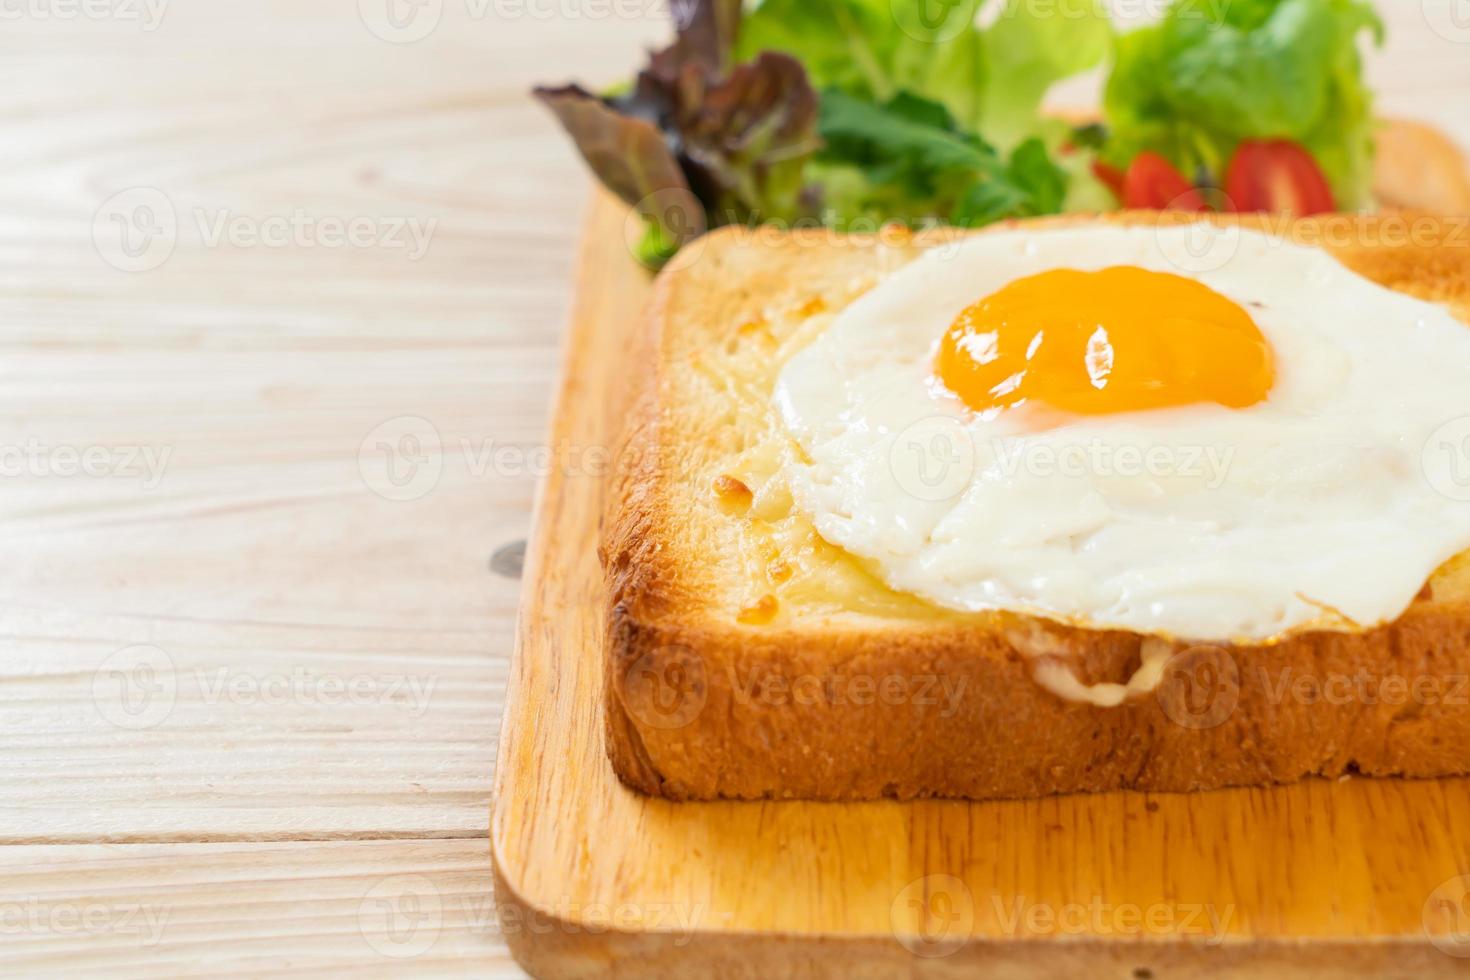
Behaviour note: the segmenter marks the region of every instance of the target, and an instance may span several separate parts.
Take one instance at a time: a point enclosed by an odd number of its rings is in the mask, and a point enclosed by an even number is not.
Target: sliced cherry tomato
[[[1094,176],[1111,190],[1115,196],[1121,201],[1125,192],[1126,174],[1121,170],[1101,161],[1094,161],[1091,167]]]
[[[1235,210],[1241,212],[1271,211],[1304,216],[1334,211],[1335,204],[1330,185],[1318,164],[1306,150],[1296,143],[1285,140],[1248,141],[1240,145],[1226,170],[1224,189]]]
[[[1174,210],[1201,212],[1208,210],[1202,195],[1172,164],[1156,153],[1146,151],[1139,154],[1133,161],[1125,175],[1122,198],[1124,206],[1131,209]]]

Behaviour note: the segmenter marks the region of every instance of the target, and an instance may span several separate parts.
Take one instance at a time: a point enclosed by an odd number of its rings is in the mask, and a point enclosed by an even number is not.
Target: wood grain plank
[[[215,977],[289,973],[310,976],[400,975],[409,970],[435,975],[489,977],[520,975],[505,953],[495,916],[483,841],[402,841],[302,845],[252,844],[17,846],[0,848],[0,968],[8,976],[108,974],[117,977]]]
[[[22,19],[0,37],[5,167],[0,168],[0,464],[34,448],[0,494],[0,539],[14,558],[1,566],[0,841],[240,840],[482,835],[518,584],[490,572],[490,555],[525,534],[567,294],[564,277],[585,182],[552,123],[523,94],[542,67],[524,38],[565,45],[589,69],[624,58],[569,21],[453,21],[412,52],[372,37],[351,6],[277,4],[267,15],[210,4],[174,5],[151,36],[117,23]],[[428,250],[416,261],[391,248],[209,244],[202,236],[219,215],[259,223],[301,212],[312,218],[411,219],[435,225]],[[93,243],[94,212],[110,194],[142,185],[166,194],[180,223],[174,253],[158,269],[128,273],[108,266]],[[365,442],[385,421],[426,418],[438,443],[424,463],[441,475],[420,497],[395,501],[375,492],[395,462]],[[65,473],[67,453],[104,452],[109,471],[97,477]],[[153,711],[118,721],[119,697],[160,685]],[[144,473],[137,453],[150,451],[164,466]],[[117,668],[156,666],[152,678]]]

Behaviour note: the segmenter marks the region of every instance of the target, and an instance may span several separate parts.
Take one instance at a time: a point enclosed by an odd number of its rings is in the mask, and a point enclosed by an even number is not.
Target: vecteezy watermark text
[[[492,20],[507,21],[525,20],[550,21],[664,20],[671,15],[676,23],[682,22],[693,8],[693,4],[676,0],[447,0],[357,0],[360,19],[369,32],[381,40],[395,44],[409,44],[425,39],[439,27],[447,6],[461,9],[464,17],[474,21]]]
[[[1354,705],[1399,707],[1408,705],[1458,707],[1470,706],[1470,675],[1428,675],[1375,674],[1361,668],[1352,673],[1339,672],[1317,673],[1299,672],[1288,665],[1273,673],[1264,667],[1258,668],[1261,685],[1272,705],[1286,704],[1345,706]]]
[[[744,707],[828,706],[893,707],[910,705],[937,708],[938,718],[950,719],[958,712],[968,681],[964,676],[925,674],[838,672],[790,676],[772,673],[759,675],[748,671],[743,677],[734,664],[727,667],[730,690],[736,702]]]
[[[622,676],[626,707],[640,723],[659,730],[675,730],[693,723],[706,708],[712,684],[729,693],[731,706],[746,710],[855,708],[880,712],[886,709],[917,708],[938,719],[953,719],[961,710],[970,678],[939,673],[868,672],[838,668],[822,673],[785,673],[767,670],[743,670],[736,664],[725,664],[722,671],[711,670],[698,652],[681,644],[665,644],[644,654],[625,669]]]
[[[317,215],[300,208],[282,214],[259,216],[234,213],[227,209],[196,208],[191,211],[203,245],[213,248],[225,243],[237,248],[305,248],[340,249],[344,248],[402,250],[409,261],[417,261],[425,255],[439,219],[431,218],[426,221],[411,216],[353,216]]]
[[[498,931],[502,935],[595,935],[638,928],[649,929],[673,936],[673,946],[687,946],[709,913],[704,902],[589,903],[562,896],[529,908],[504,900],[496,901],[486,892],[462,892],[457,888],[447,894],[432,879],[420,874],[402,874],[379,879],[364,894],[358,908],[358,927],[366,943],[381,955],[395,959],[411,959],[431,951],[446,928],[482,934]]]
[[[1233,904],[1220,908],[1211,903],[1114,903],[1095,895],[1087,902],[1034,902],[1020,895],[1007,901],[992,895],[991,900],[997,923],[1007,935],[1165,936],[1183,935],[1201,936],[1207,945],[1216,945],[1223,941],[1235,913]]]
[[[81,20],[131,22],[137,23],[143,32],[153,32],[160,26],[171,0],[0,0],[0,21],[19,21],[26,20],[68,22]]]
[[[427,711],[438,681],[436,676],[358,674],[347,676],[317,672],[298,666],[288,671],[267,673],[249,673],[222,666],[211,671],[200,669],[193,672],[199,692],[205,704],[228,703],[245,706],[259,705],[296,706],[315,705],[324,707],[399,704],[407,708],[412,718],[420,718]]]
[[[300,207],[277,213],[243,212],[228,208],[197,207],[181,212],[161,189],[137,186],[111,195],[93,214],[92,241],[100,257],[111,266],[127,273],[155,270],[169,260],[180,240],[187,238],[205,248],[232,247],[238,249],[374,249],[402,253],[408,262],[417,262],[428,253],[439,219],[407,215],[317,213]]]
[[[172,447],[140,445],[117,446],[52,444],[33,436],[20,444],[0,444],[0,478],[29,477],[41,478],[64,477],[117,478],[139,480],[143,489],[154,490],[163,478],[172,454]]]
[[[416,720],[427,714],[439,680],[438,676],[395,673],[336,673],[312,670],[300,665],[276,670],[243,668],[232,666],[181,668],[171,653],[151,644],[139,644],[112,652],[100,663],[92,678],[92,699],[99,716],[118,728],[135,731],[153,729],[168,721],[180,699],[211,706],[226,704],[248,709],[260,706],[287,706],[321,708],[382,706],[405,710]]]
[[[909,882],[895,897],[889,914],[894,937],[909,953],[922,958],[939,958],[955,954],[976,936],[981,922],[988,920],[987,933],[993,928],[1008,937],[1075,936],[1140,938],[1170,936],[1198,937],[1205,945],[1217,945],[1224,941],[1235,916],[1235,906],[1193,902],[1149,903],[1113,902],[1100,895],[1069,902],[1035,901],[1023,895],[989,895],[989,909],[979,904],[967,883],[951,874],[932,874]]]
[[[496,911],[497,926],[503,935],[546,935],[554,933],[600,935],[611,931],[650,930],[673,935],[672,945],[679,948],[689,944],[706,913],[704,903],[653,902],[643,903],[622,902],[618,903],[583,902],[563,898],[544,907],[524,908],[502,903]]]
[[[988,460],[980,448],[981,444],[963,421],[951,416],[930,416],[906,427],[896,435],[889,449],[890,470],[899,487],[919,500],[952,500],[968,490],[978,469],[984,466],[1011,480],[1023,475],[1041,479],[1068,478],[1190,480],[1212,491],[1225,483],[1235,456],[1234,447],[1216,444],[1189,445],[1110,443],[1100,438],[1074,443],[1059,443],[1041,439],[997,438],[990,440]]]
[[[1373,671],[1363,668],[1333,670],[1327,662],[1306,670],[1268,658],[1264,663],[1240,658],[1240,652],[1222,646],[1196,645],[1171,657],[1156,695],[1165,714],[1177,724],[1190,729],[1214,729],[1234,716],[1245,689],[1271,706],[1293,705],[1334,709],[1348,707],[1404,709],[1425,708],[1462,710],[1470,705],[1470,675]]]
[[[557,473],[575,477],[602,478],[626,464],[610,446],[597,444],[584,445],[561,440],[552,444],[507,442],[490,438],[461,437],[448,441],[431,421],[420,416],[397,416],[378,424],[364,436],[358,447],[359,476],[370,490],[385,499],[402,502],[422,499],[438,486],[447,461],[452,461],[475,480],[492,475],[505,478],[544,477]]]
[[[141,946],[152,947],[160,943],[172,911],[167,907],[130,903],[52,901],[30,898],[19,901],[0,901],[0,936],[136,936]]]
[[[1208,489],[1217,489],[1225,480],[1235,453],[1234,448],[1215,445],[1178,446],[1159,444],[1144,446],[1123,444],[1113,445],[1096,438],[1085,444],[1052,445],[1041,441],[994,439],[992,446],[1001,472],[1010,479],[1022,474],[1043,478],[1056,476],[1078,478],[1093,476],[1103,478],[1181,478],[1200,479]]]

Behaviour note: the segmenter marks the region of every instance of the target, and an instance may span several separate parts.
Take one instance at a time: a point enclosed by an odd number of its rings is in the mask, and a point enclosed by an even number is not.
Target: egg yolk
[[[1250,315],[1242,307],[1195,279],[1133,267],[1114,267],[1095,272],[1057,269],[1018,280],[961,312],[943,338],[936,367],[939,379],[971,409],[980,412],[1035,400],[1069,413],[1100,415],[1210,402],[1241,409],[1266,399],[1274,380],[1271,349]]]

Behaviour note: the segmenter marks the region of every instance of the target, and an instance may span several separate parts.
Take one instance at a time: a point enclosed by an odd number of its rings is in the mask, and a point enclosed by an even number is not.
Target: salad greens
[[[855,97],[883,104],[904,92],[944,104],[959,126],[972,133],[983,133],[990,142],[1008,149],[1036,131],[1042,98],[1053,83],[1101,64],[1108,51],[1113,31],[1099,0],[1004,0],[997,4],[967,0],[935,5],[924,0],[766,0],[754,8],[742,25],[737,55],[743,59],[763,50],[782,50],[800,59],[817,87],[839,89]],[[988,5],[997,16],[987,29],[977,26],[977,15]]]
[[[880,106],[835,89],[824,93],[820,131],[826,146],[817,160],[836,171],[847,167],[860,177],[837,185],[838,192],[829,194],[829,203],[852,223],[861,215],[875,222],[895,219],[918,225],[935,215],[945,216],[952,225],[978,226],[1008,217],[1041,215],[1059,211],[1068,176],[1056,166],[1039,138],[1028,139],[1005,161],[995,149],[973,134],[961,130],[945,106],[903,91]]]
[[[1373,151],[1371,100],[1363,82],[1357,43],[1365,33],[1381,40],[1383,29],[1368,0],[1171,0],[1159,24],[1118,35],[1098,0],[671,0],[677,36],[626,87],[600,96],[576,86],[537,89],[605,185],[635,207],[646,223],[640,253],[655,265],[709,225],[806,222],[847,230],[887,222],[978,226],[1009,218],[1141,204],[1129,199],[1125,171],[1142,158],[1183,170],[1176,182],[1218,186],[1233,155],[1247,140],[1291,141],[1305,149],[1321,168],[1342,208],[1366,204]],[[1103,124],[1075,129],[1041,113],[1042,100],[1056,82],[1103,64],[1112,56]]]
[[[1111,28],[1098,0],[1000,0],[994,25],[982,30],[975,21],[984,0],[964,0],[940,6],[931,20],[928,0],[767,0],[746,11],[737,0],[689,0],[673,5],[677,36],[623,91],[601,98],[577,86],[536,89],[606,185],[639,210],[647,226],[640,254],[656,262],[707,225],[764,222],[812,222],[841,229],[887,221],[975,224],[1058,211],[1071,178],[1040,139],[1044,133],[1054,148],[1066,136],[1066,126],[1043,125],[1038,109],[1051,83],[1101,63],[1112,40]],[[692,223],[685,204],[691,197],[705,213]]]
[[[1362,77],[1358,40],[1365,31],[1381,44],[1384,26],[1369,3],[1357,0],[1175,0],[1160,24],[1122,35],[1117,42],[1116,63],[1106,89],[1105,108],[1111,131],[1102,153],[1105,161],[1124,167],[1142,150],[1155,150],[1193,177],[1201,170],[1217,181],[1234,151],[1244,139],[1292,139],[1311,153],[1331,183],[1339,208],[1352,209],[1368,204],[1373,148],[1371,99]]]
[[[676,8],[677,36],[671,47],[655,53],[628,90],[612,98],[600,98],[576,85],[538,88],[535,94],[552,110],[576,142],[588,164],[607,187],[637,209],[646,224],[639,256],[655,266],[712,223],[790,222],[801,216],[804,163],[820,145],[817,135],[818,101],[801,64],[787,55],[765,51],[747,63],[735,64],[732,55],[740,17],[740,0],[701,0]]]

